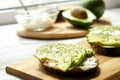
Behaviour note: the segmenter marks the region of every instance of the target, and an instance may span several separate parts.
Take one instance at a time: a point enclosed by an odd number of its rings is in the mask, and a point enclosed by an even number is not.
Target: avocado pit
[[[87,13],[85,9],[81,7],[73,7],[75,8],[71,9],[71,14],[72,16],[77,18],[86,19],[87,17]]]

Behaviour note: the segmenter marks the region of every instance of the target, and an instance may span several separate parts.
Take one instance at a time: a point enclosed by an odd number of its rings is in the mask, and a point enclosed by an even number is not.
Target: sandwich
[[[96,52],[97,53],[108,55],[116,55],[114,56],[119,55],[120,55],[120,26],[116,26],[108,25],[106,26],[98,26],[90,29],[89,32],[89,33],[86,37],[87,40],[89,44],[91,44],[93,48]]]
[[[88,48],[81,46],[77,44],[73,44],[57,43],[49,43],[51,44],[44,45],[38,48],[37,47],[36,54],[33,55],[38,59],[45,69],[46,70],[52,73],[63,75],[78,75],[94,73],[97,71],[98,65],[98,59],[94,56],[94,52],[92,48]]]

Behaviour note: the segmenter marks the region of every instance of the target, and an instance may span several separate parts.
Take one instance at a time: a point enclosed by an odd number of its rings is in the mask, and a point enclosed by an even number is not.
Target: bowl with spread
[[[16,17],[15,15],[16,20],[20,26],[24,27],[26,30],[30,30],[37,31],[44,30],[52,26],[52,24],[54,24],[56,20],[57,16],[59,12],[58,8],[56,6],[46,5],[42,5],[44,6],[39,6],[35,8],[29,9],[28,12],[29,10],[29,14],[24,10],[17,10]]]

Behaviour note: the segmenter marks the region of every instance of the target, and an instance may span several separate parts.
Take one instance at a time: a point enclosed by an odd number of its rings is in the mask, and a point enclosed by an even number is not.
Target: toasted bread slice
[[[56,44],[49,44],[41,47],[37,49],[37,53],[35,55],[36,59],[37,57],[38,59],[42,64],[45,69],[51,72],[65,75],[73,75],[86,74],[91,72],[95,72],[98,66],[98,60],[93,54],[92,55],[93,51],[89,46],[89,48],[85,47],[75,44],[64,44],[58,43]]]
[[[73,76],[84,75],[94,73],[97,71],[99,62],[98,63],[98,59],[94,56],[86,58],[86,60],[84,60],[84,62],[80,65],[77,67],[70,68],[65,72],[62,71],[58,69],[53,67],[46,63],[42,63],[44,68],[52,73],[57,74],[63,75],[66,76]]]

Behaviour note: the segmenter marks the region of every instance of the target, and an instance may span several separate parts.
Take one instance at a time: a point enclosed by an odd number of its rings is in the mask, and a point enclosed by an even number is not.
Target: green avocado
[[[70,44],[56,43],[51,43],[53,44],[48,44],[40,47],[36,50],[36,54],[33,55],[38,59],[38,60],[44,64],[45,63],[46,63],[52,67],[56,69],[58,69],[64,72],[65,72],[70,68],[73,66],[77,67],[78,66],[82,63],[88,54],[90,55],[91,53],[92,52],[88,51],[84,48],[79,45],[74,44]]]
[[[82,0],[80,5],[85,8],[88,9],[93,13],[94,13],[95,16],[96,14],[97,19],[101,17],[103,15],[105,8],[105,4],[103,0]]]
[[[86,55],[86,50],[82,47],[78,46],[80,45],[69,44],[67,48],[68,48],[68,50],[72,57],[72,65],[77,66],[81,64],[84,59],[85,59],[87,54]]]
[[[57,64],[55,67],[59,69],[64,72],[66,72],[71,65],[72,63],[72,56],[68,53],[64,53],[60,56],[59,56]]]
[[[118,26],[98,26],[94,28],[91,28],[89,34],[87,35],[86,36],[88,42],[93,45],[106,46],[120,46],[120,27]]]
[[[51,66],[60,70],[64,72],[71,66],[72,61],[72,57],[67,50],[67,45],[62,43],[50,43],[52,44],[48,44],[40,47],[36,50],[36,54],[34,56],[39,60],[41,61],[39,62],[46,63],[47,63]]]
[[[62,14],[62,15],[66,21],[67,21],[73,25],[74,27],[79,28],[86,28],[94,23],[94,21],[96,18],[96,16],[90,11],[86,9],[85,10],[87,14],[87,18],[83,19],[74,17],[71,15],[71,10],[64,11]]]
[[[73,60],[73,64],[77,65],[77,66],[81,64],[84,59],[86,58],[86,54],[84,49],[80,48],[82,49],[78,49],[74,54],[75,55]],[[77,56],[76,57],[76,55],[77,55]]]

